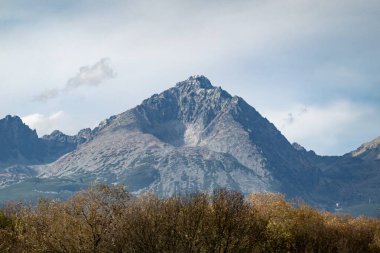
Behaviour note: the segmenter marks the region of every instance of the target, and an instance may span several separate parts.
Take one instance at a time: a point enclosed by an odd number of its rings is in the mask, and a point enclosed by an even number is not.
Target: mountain
[[[313,196],[313,201],[333,211],[332,207],[338,203],[342,211],[351,213],[355,215],[365,214],[372,216],[380,216],[380,190],[379,186],[380,178],[380,138],[378,138],[362,145],[357,149],[342,156],[319,156],[312,151],[308,151],[298,144],[293,144],[311,164],[320,169],[321,172],[318,184],[314,187],[313,192],[309,195]]]
[[[355,214],[365,214],[373,216],[380,216],[380,190],[379,186],[380,178],[380,159],[379,138],[362,145],[356,150],[339,157],[317,157],[324,162],[323,167],[321,164],[313,163],[323,170],[322,179],[319,184],[314,190],[313,195],[317,202],[323,202],[330,206],[336,202],[345,207],[345,211]]]
[[[0,177],[3,187],[0,192],[3,198],[32,198],[41,194],[53,197],[65,197],[93,182],[113,184],[124,183],[131,192],[138,193],[151,190],[161,196],[200,191],[209,191],[222,187],[237,190],[246,194],[255,191],[283,192],[289,197],[299,197],[316,206],[326,209],[332,209],[337,202],[342,203],[347,210],[364,202],[368,202],[367,196],[375,203],[380,203],[380,190],[376,188],[379,177],[378,142],[374,141],[344,156],[319,156],[312,151],[308,151],[299,144],[290,144],[277,128],[240,97],[231,95],[219,87],[214,87],[205,76],[192,76],[160,94],[155,94],[134,108],[105,120],[93,129],[84,129],[74,136],[68,136],[58,131],[38,139],[35,130],[31,143],[38,143],[34,151],[38,153],[38,158],[14,159],[5,166]],[[1,148],[10,148],[9,144],[2,143]],[[23,125],[26,132],[34,132]],[[0,134],[9,135],[1,129]]]
[[[36,131],[31,129],[26,125],[22,121],[18,116],[11,116],[9,115],[0,120],[0,168],[8,165],[17,164],[19,165],[36,164],[51,162],[62,156],[62,155],[75,149],[77,145],[84,141],[76,137],[70,137],[58,131],[54,131],[51,135],[47,135],[42,138],[38,138]]]
[[[219,187],[226,187],[248,193],[254,191],[280,191],[292,196],[307,193],[316,181],[317,170],[304,162],[302,157],[276,128],[240,97],[232,96],[220,88],[212,86],[209,80],[203,76],[192,76],[187,80],[179,83],[174,87],[143,101],[141,105],[106,120],[91,132],[92,139],[50,165],[36,166],[41,178],[64,178],[87,182],[92,181],[110,183],[123,182],[132,192],[153,191],[163,196],[197,190],[210,191]]]
[[[27,127],[18,116],[13,117],[9,115],[0,120],[0,164],[6,164],[21,163],[19,164],[42,162],[45,156],[42,143],[38,137],[36,132]]]
[[[22,121],[18,116],[11,116],[9,115],[0,120],[0,188],[14,184],[29,178],[37,176],[37,172],[33,168],[28,166],[39,164],[44,164],[52,162],[56,160],[63,155],[74,150],[80,144],[87,140],[84,134],[87,130],[83,130],[76,136],[68,136],[58,131],[54,131],[52,134],[43,136],[42,138],[39,138],[35,130],[32,130],[26,125]]]

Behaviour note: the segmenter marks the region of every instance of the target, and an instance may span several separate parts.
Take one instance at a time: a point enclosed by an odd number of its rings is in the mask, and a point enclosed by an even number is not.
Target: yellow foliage
[[[0,210],[0,252],[146,252],[270,252],[335,253],[380,252],[380,220],[346,215],[334,215],[327,212],[320,212],[304,204],[293,205],[285,200],[285,196],[271,193],[255,193],[246,198],[238,192],[220,190],[211,195],[201,193],[190,196],[174,197],[162,199],[149,193],[134,198],[120,186],[97,185],[76,194],[67,201],[41,199],[35,207],[24,204],[12,204]]]

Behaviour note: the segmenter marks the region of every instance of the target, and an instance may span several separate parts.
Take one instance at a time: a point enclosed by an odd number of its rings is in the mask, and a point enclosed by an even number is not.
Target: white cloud
[[[342,154],[352,150],[342,150],[341,144],[345,143],[353,149],[359,146],[361,143],[360,139],[364,136],[370,140],[371,132],[368,137],[361,129],[366,129],[375,128],[370,122],[366,123],[365,119],[371,117],[376,117],[376,109],[367,106],[352,104],[347,101],[338,101],[324,105],[306,105],[300,104],[294,105],[289,108],[277,111],[267,111],[265,115],[267,115],[269,120],[273,122],[280,131],[292,142],[297,142],[305,146],[305,148],[314,150],[321,154],[327,155]]]
[[[96,86],[100,84],[104,81],[115,77],[115,73],[110,64],[110,59],[104,58],[92,66],[85,66],[81,67],[78,74],[74,77],[68,80],[66,87],[68,90],[76,88],[80,86]]]
[[[83,66],[79,69],[79,73],[75,76],[67,81],[66,86],[61,89],[55,88],[47,90],[40,94],[35,97],[35,100],[38,101],[44,102],[58,96],[62,93],[75,89],[81,86],[97,86],[106,80],[114,78],[116,74],[115,73],[110,64],[110,59],[107,58],[103,58],[92,66]]]
[[[38,133],[40,136],[46,134],[48,134],[55,130],[60,129],[63,124],[65,124],[65,121],[68,121],[68,115],[62,111],[58,111],[50,115],[45,115],[38,113],[27,115],[23,117],[21,117],[23,122],[28,125],[31,129],[36,129]]]

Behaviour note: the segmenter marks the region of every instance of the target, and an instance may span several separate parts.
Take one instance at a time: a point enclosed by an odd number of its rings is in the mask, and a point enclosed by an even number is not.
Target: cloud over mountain
[[[67,90],[74,89],[81,86],[97,86],[106,80],[110,79],[115,77],[115,73],[110,64],[110,59],[104,58],[98,62],[91,66],[85,66],[81,67],[78,74],[72,78],[69,79],[66,85],[65,89]]]
[[[65,92],[73,90],[82,86],[97,86],[109,79],[113,79],[116,75],[115,72],[111,66],[111,62],[109,58],[103,58],[93,65],[89,66],[84,66],[80,67],[79,72],[73,77],[68,80],[64,88],[59,89],[57,88],[50,89],[43,92],[35,97],[35,100],[43,102],[54,98]]]

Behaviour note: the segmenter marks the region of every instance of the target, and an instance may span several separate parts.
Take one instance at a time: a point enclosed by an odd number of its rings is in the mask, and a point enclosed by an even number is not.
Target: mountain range
[[[219,87],[214,87],[205,76],[192,76],[160,94],[155,94],[134,108],[106,119],[93,129],[84,129],[74,136],[69,136],[57,131],[39,138],[35,130],[31,130],[18,116],[7,116],[0,121],[0,200],[19,199],[32,199],[38,196],[57,197],[64,198],[92,183],[125,184],[128,190],[134,193],[149,191],[164,197],[179,194],[186,194],[198,191],[211,191],[221,187],[240,191],[246,194],[259,191],[284,193],[289,198],[299,198],[319,208],[334,211],[336,207],[355,214],[380,215],[380,138],[364,144],[357,149],[342,156],[319,156],[312,151],[308,151],[299,144],[291,144],[276,127],[240,97],[231,95]]]

